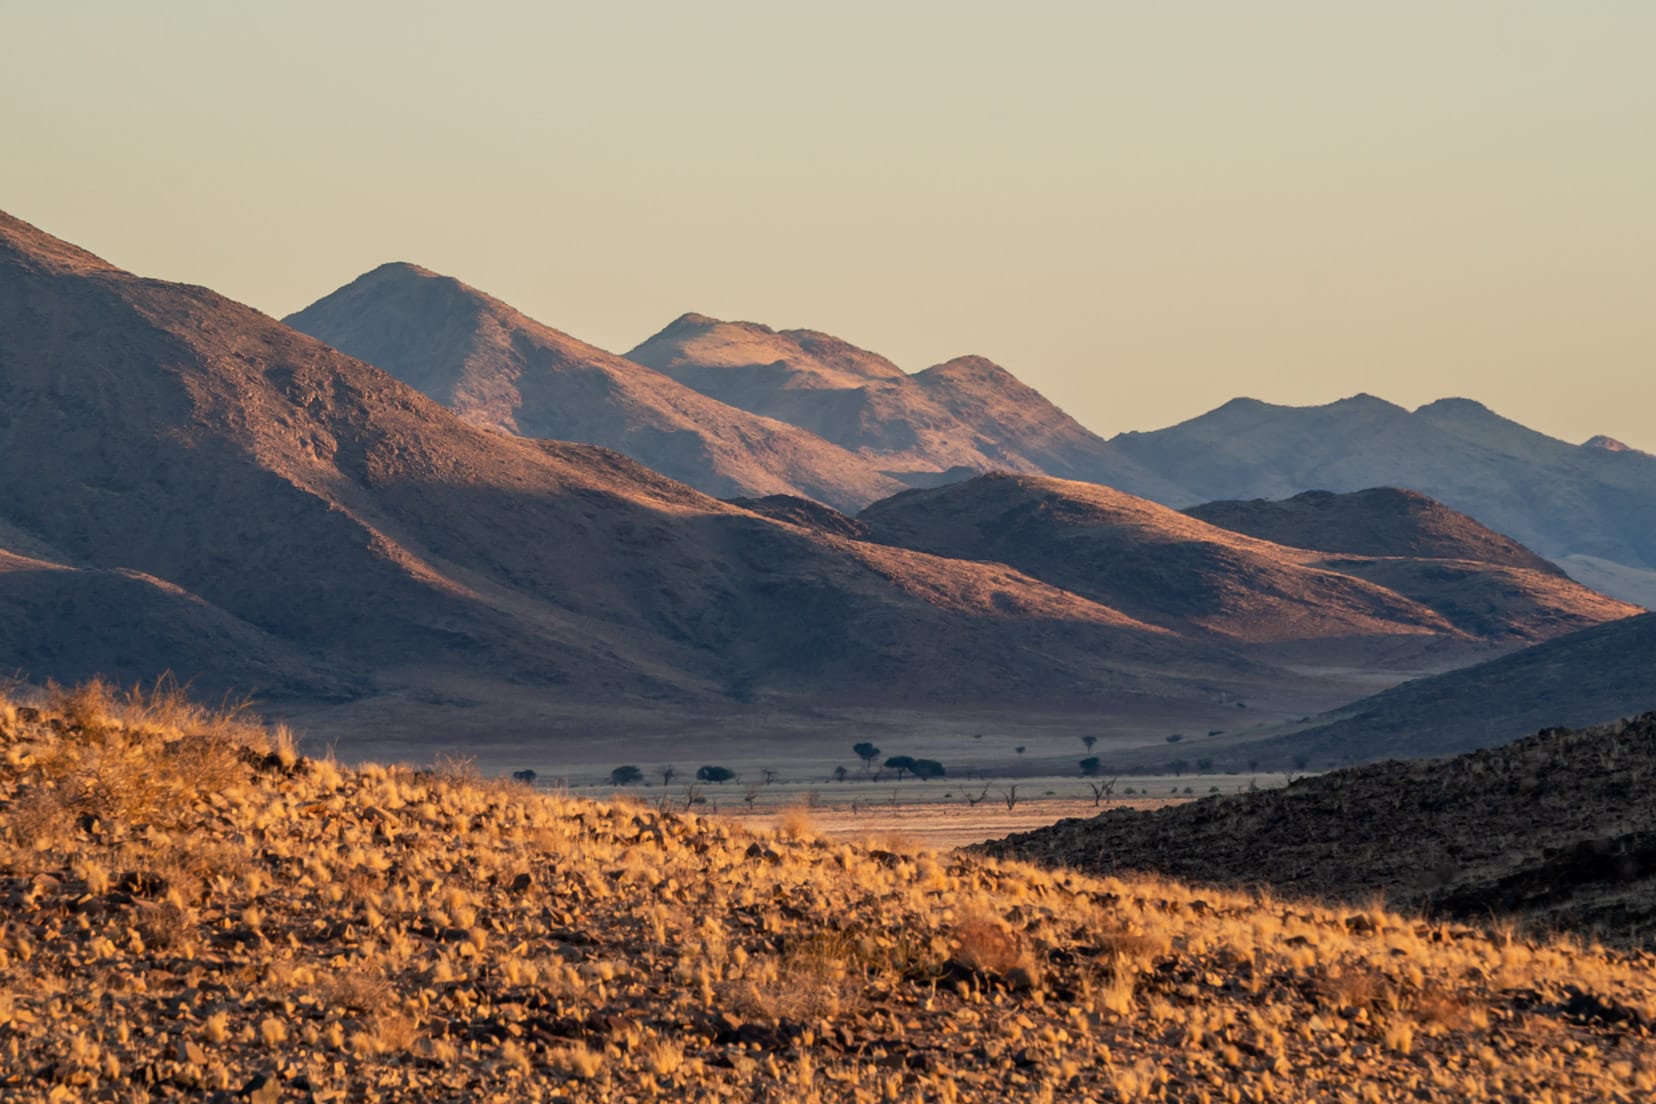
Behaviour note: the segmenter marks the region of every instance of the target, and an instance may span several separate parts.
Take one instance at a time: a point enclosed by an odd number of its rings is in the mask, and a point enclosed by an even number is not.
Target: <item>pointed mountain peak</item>
[[[527,437],[576,441],[613,448],[668,475],[718,495],[783,493],[814,496],[836,505],[861,505],[901,485],[867,461],[797,428],[763,420],[702,394],[635,360],[623,359],[531,318],[507,304],[457,280],[397,262],[379,267],[285,320],[289,325],[381,368],[442,403],[468,421]],[[747,332],[699,315],[685,315],[673,324],[688,336],[661,344],[698,343],[753,344]],[[724,333],[736,333],[741,342],[724,341]]]
[[[655,343],[665,341],[687,341],[710,334],[725,336],[736,336],[747,335],[773,337],[777,333],[772,328],[758,323],[739,321],[728,321],[696,312],[686,312],[668,324],[637,347],[643,349]]]
[[[341,294],[369,294],[376,295],[416,289],[429,293],[442,289],[450,293],[485,301],[493,301],[489,296],[454,277],[405,261],[393,261],[379,265],[353,279],[320,302]]]
[[[397,346],[446,341],[463,342],[483,318],[490,318],[499,328],[531,323],[511,306],[454,277],[409,262],[397,261],[381,264],[306,307],[283,318],[284,323],[387,370],[431,395],[434,381],[423,376],[403,377],[399,367],[402,353],[387,351],[386,340]],[[546,326],[546,333],[564,342],[576,340]],[[369,332],[379,335],[375,342],[363,343]],[[386,362],[367,354],[371,351]]]
[[[459,281],[427,268],[407,261],[391,261],[378,266],[363,275],[360,279],[390,280],[399,278],[412,279],[447,279],[459,283]]]
[[[956,357],[926,369],[918,374],[923,377],[938,376],[957,378],[1015,378],[1008,370],[985,357],[978,355],[966,355]]]

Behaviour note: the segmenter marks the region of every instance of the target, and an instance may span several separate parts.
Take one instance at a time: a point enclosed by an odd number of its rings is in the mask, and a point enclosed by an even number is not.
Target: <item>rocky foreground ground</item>
[[[1095,878],[956,854],[910,853],[820,840],[803,819],[762,835],[713,819],[575,799],[475,777],[464,766],[351,768],[296,753],[287,737],[198,712],[171,696],[117,697],[96,686],[0,707],[0,1093],[6,1100],[441,1100],[1092,1101],[1649,1100],[1656,1091],[1654,956],[1423,922],[1371,908],[1319,908],[1141,878]]]
[[[1387,904],[1464,922],[1506,921],[1537,931],[1562,931],[1629,947],[1656,947],[1656,712],[1581,730],[1549,729],[1514,743],[1442,760],[1389,761],[1296,780],[1287,787],[1214,797],[1142,815],[1124,810],[1071,819],[981,845],[984,854],[1103,874],[1152,874],[1227,888],[1266,887],[1279,894]]]

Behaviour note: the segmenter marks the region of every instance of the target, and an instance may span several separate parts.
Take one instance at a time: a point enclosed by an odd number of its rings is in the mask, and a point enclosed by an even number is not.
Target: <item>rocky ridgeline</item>
[[[800,823],[772,835],[628,803],[587,801],[472,776],[463,766],[350,768],[297,754],[286,737],[201,713],[172,697],[122,698],[96,687],[0,706],[0,1090],[6,1100],[1003,1100],[1648,1100],[1656,1089],[1652,957],[1428,924],[1376,910],[1293,905],[1148,878],[1093,878],[986,860],[825,842]]]
[[[1550,729],[1510,745],[1443,760],[1391,761],[1294,781],[1284,788],[1217,797],[1143,814],[1120,809],[983,844],[983,853],[1100,873],[1150,873],[1232,888],[1259,886],[1278,893],[1360,902],[1383,898],[1389,905],[1470,922],[1504,920],[1539,930],[1564,930],[1624,945],[1651,946],[1656,937],[1656,712],[1630,721],[1581,730]]]

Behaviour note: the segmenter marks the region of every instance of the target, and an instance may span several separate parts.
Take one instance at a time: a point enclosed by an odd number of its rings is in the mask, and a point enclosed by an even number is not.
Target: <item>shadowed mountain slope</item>
[[[1281,544],[1338,554],[1319,560],[1320,566],[1374,582],[1439,611],[1460,629],[1482,637],[1534,642],[1640,612],[1642,608],[1607,598],[1571,580],[1561,569],[1516,542],[1421,494],[1394,488],[1375,488],[1346,494],[1310,490],[1287,500],[1220,501],[1186,509],[1185,513],[1224,528]]]
[[[1265,752],[1290,752],[1312,756],[1318,763],[1393,756],[1441,755],[1499,744],[1543,727],[1592,725],[1643,712],[1656,702],[1656,614],[1644,614],[1569,634],[1488,662],[1411,681],[1330,712],[1311,727],[1258,746]]]
[[[513,437],[469,425],[397,379],[206,289],[133,277],[8,216],[0,216],[0,379],[8,400],[0,416],[0,514],[5,528],[81,570],[142,573],[218,610],[247,641],[275,640],[370,693],[402,688],[439,695],[458,685],[487,703],[490,686],[540,688],[555,703],[729,702],[731,698],[847,702],[1085,702],[1103,694],[1143,694],[1195,700],[1223,697],[1225,679],[1275,677],[1266,669],[1000,566],[959,562],[805,531],[720,503],[603,448]],[[232,650],[214,672],[272,696],[310,694],[304,684],[273,684],[267,662],[240,664]],[[43,661],[30,674],[47,678],[60,668]],[[76,672],[91,662],[59,657]]]
[[[800,429],[723,404],[641,366],[570,337],[457,280],[407,264],[395,263],[379,267],[284,320],[292,327],[385,370],[452,409],[469,422],[528,437],[560,439],[612,447],[658,471],[717,496],[795,493],[853,509],[900,487],[865,460]]]
[[[1121,434],[1109,442],[1123,454],[1188,492],[1188,498],[1164,500],[1181,505],[1220,499],[1283,498],[1313,489],[1347,492],[1380,486],[1405,488],[1425,494],[1516,540],[1575,575],[1575,556],[1613,562],[1632,576],[1600,571],[1576,576],[1631,602],[1648,597],[1656,580],[1656,459],[1636,452],[1573,445],[1530,430],[1466,399],[1445,399],[1409,411],[1367,394],[1316,407],[1286,407],[1241,398],[1189,421],[1159,431]]]
[[[937,489],[911,490],[875,504],[860,515],[872,539],[952,557],[1005,563],[1053,584],[1178,631],[1202,631],[1238,641],[1269,643],[1384,637],[1525,639],[1555,634],[1638,612],[1549,573],[1460,562],[1328,560],[1322,553],[1280,545],[1233,532],[1110,488],[1031,476],[991,475]]]
[[[1107,483],[1140,494],[1175,496],[1178,491],[1125,458],[1006,370],[981,357],[961,357],[910,376],[877,355],[812,330],[777,331],[754,323],[723,321],[687,313],[626,355],[722,402],[797,425],[864,456],[914,485],[932,485],[927,473],[1009,470]]]
[[[170,583],[130,569],[83,569],[0,550],[0,658],[8,673],[27,678],[50,676],[65,682],[100,676],[126,686],[174,671],[190,679],[194,692],[211,697],[244,693],[252,687],[278,688],[323,699],[336,698],[358,689],[303,648],[262,631]]]
[[[740,498],[727,500],[733,505],[772,519],[850,539],[860,540],[868,536],[869,528],[865,523],[811,500],[795,496],[778,495],[755,499]]]
[[[1184,512],[1210,524],[1280,544],[1323,551],[1368,556],[1467,560],[1493,565],[1504,565],[1561,575],[1562,570],[1513,540],[1422,494],[1397,488],[1380,487],[1344,494],[1310,490],[1284,500],[1216,501],[1188,508]]]
[[[1656,943],[1656,712],[1635,720],[1582,731],[1548,730],[1515,743],[1446,760],[1379,763],[1299,780],[1285,788],[1222,796],[1150,812],[1114,810],[1088,820],[1076,819],[981,846],[989,854],[1103,873],[1150,872],[1226,887],[1264,886],[1276,893],[1366,903],[1379,893],[1392,908],[1417,909],[1476,922],[1509,917],[1541,929],[1565,929],[1621,943]]]

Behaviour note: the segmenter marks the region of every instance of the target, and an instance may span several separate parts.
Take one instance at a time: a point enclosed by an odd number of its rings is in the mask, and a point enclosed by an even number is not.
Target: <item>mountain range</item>
[[[1389,521],[1371,496],[1346,510],[1346,524],[1330,523],[1313,541],[1273,542],[1213,524],[1107,487],[1035,476],[991,475],[938,488],[907,491],[866,508],[857,519],[869,527],[869,539],[958,559],[1003,563],[1146,621],[1186,634],[1209,634],[1240,644],[1300,644],[1313,641],[1325,661],[1338,642],[1415,634],[1423,639],[1472,638],[1533,641],[1639,612],[1568,580],[1553,566],[1464,516],[1436,506],[1437,540],[1421,540]],[[1359,545],[1370,553],[1364,559],[1337,554]]]
[[[1216,500],[1285,498],[1308,490],[1347,492],[1382,486],[1404,488],[1427,495],[1536,551],[1586,584],[1637,604],[1656,607],[1656,457],[1599,440],[1576,446],[1531,430],[1469,399],[1443,399],[1411,411],[1367,394],[1320,406],[1291,408],[1243,398],[1164,430],[1121,434],[1110,440],[1114,448],[1183,490],[1172,504],[1184,507]]]
[[[979,472],[1010,471],[1107,484],[1130,493],[1155,497],[1179,494],[1178,489],[1132,462],[999,365],[979,356],[959,357],[908,376],[885,358],[810,329],[777,331],[766,326],[686,314],[625,355],[721,402],[799,426],[873,461],[899,479],[922,486]]]
[[[633,353],[663,370],[586,345],[456,281],[406,264],[382,266],[292,318],[332,345],[199,287],[138,278],[10,216],[0,216],[0,558],[0,607],[8,664],[34,677],[148,677],[168,668],[208,691],[256,691],[266,702],[309,708],[323,727],[380,725],[397,710],[442,730],[498,730],[507,716],[540,732],[629,726],[643,712],[819,716],[824,708],[947,712],[1042,710],[1093,727],[1105,703],[1117,716],[1202,717],[1250,698],[1287,715],[1327,708],[1423,666],[1438,670],[1638,612],[1574,584],[1526,549],[1440,506],[1413,501],[1410,541],[1378,546],[1362,530],[1400,533],[1386,496],[1350,502],[1321,528],[1261,538],[1235,510],[1218,526],[1119,489],[1032,471],[967,478],[979,465],[1053,469],[1156,481],[998,368],[969,358],[909,378],[875,355],[820,334],[683,318]],[[702,393],[742,378],[766,380],[771,393],[882,390],[838,440]],[[758,390],[733,387],[728,396],[759,407]],[[905,446],[898,429],[906,410],[919,428]],[[699,490],[640,463],[681,471]]]
[[[518,435],[604,445],[715,496],[797,494],[852,510],[905,486],[860,457],[812,433],[713,400],[656,373],[533,320],[505,304],[457,280],[410,264],[390,263],[373,270],[285,320],[288,325],[386,371],[453,410],[466,422]]]
[[[908,486],[927,487],[997,470],[1092,482],[1183,509],[1220,500],[1282,499],[1308,491],[1352,492],[1390,486],[1431,497],[1559,565],[1575,579],[1622,600],[1656,608],[1656,458],[1605,436],[1577,446],[1537,433],[1468,399],[1443,399],[1411,411],[1366,394],[1315,407],[1287,407],[1241,398],[1176,426],[1102,439],[1004,369],[981,357],[964,356],[910,375],[878,354],[822,332],[685,314],[620,358],[576,341],[457,281],[408,265],[385,265],[288,318],[289,324],[391,372],[474,421],[515,432],[608,445],[718,497],[796,494],[851,512]]]
[[[0,376],[9,401],[0,417],[0,516],[20,545],[4,562],[12,664],[35,676],[69,677],[95,665],[123,679],[170,668],[205,689],[254,689],[266,699],[422,700],[447,724],[444,703],[469,702],[485,720],[495,700],[533,696],[543,710],[639,705],[731,707],[744,701],[973,704],[1052,700],[1081,711],[1104,695],[1192,703],[1226,700],[1281,673],[998,565],[957,561],[783,524],[708,497],[607,449],[509,435],[469,423],[386,373],[203,288],[137,278],[11,217],[0,221]],[[53,621],[68,586],[87,619],[102,611],[131,632],[71,658],[34,626]]]

